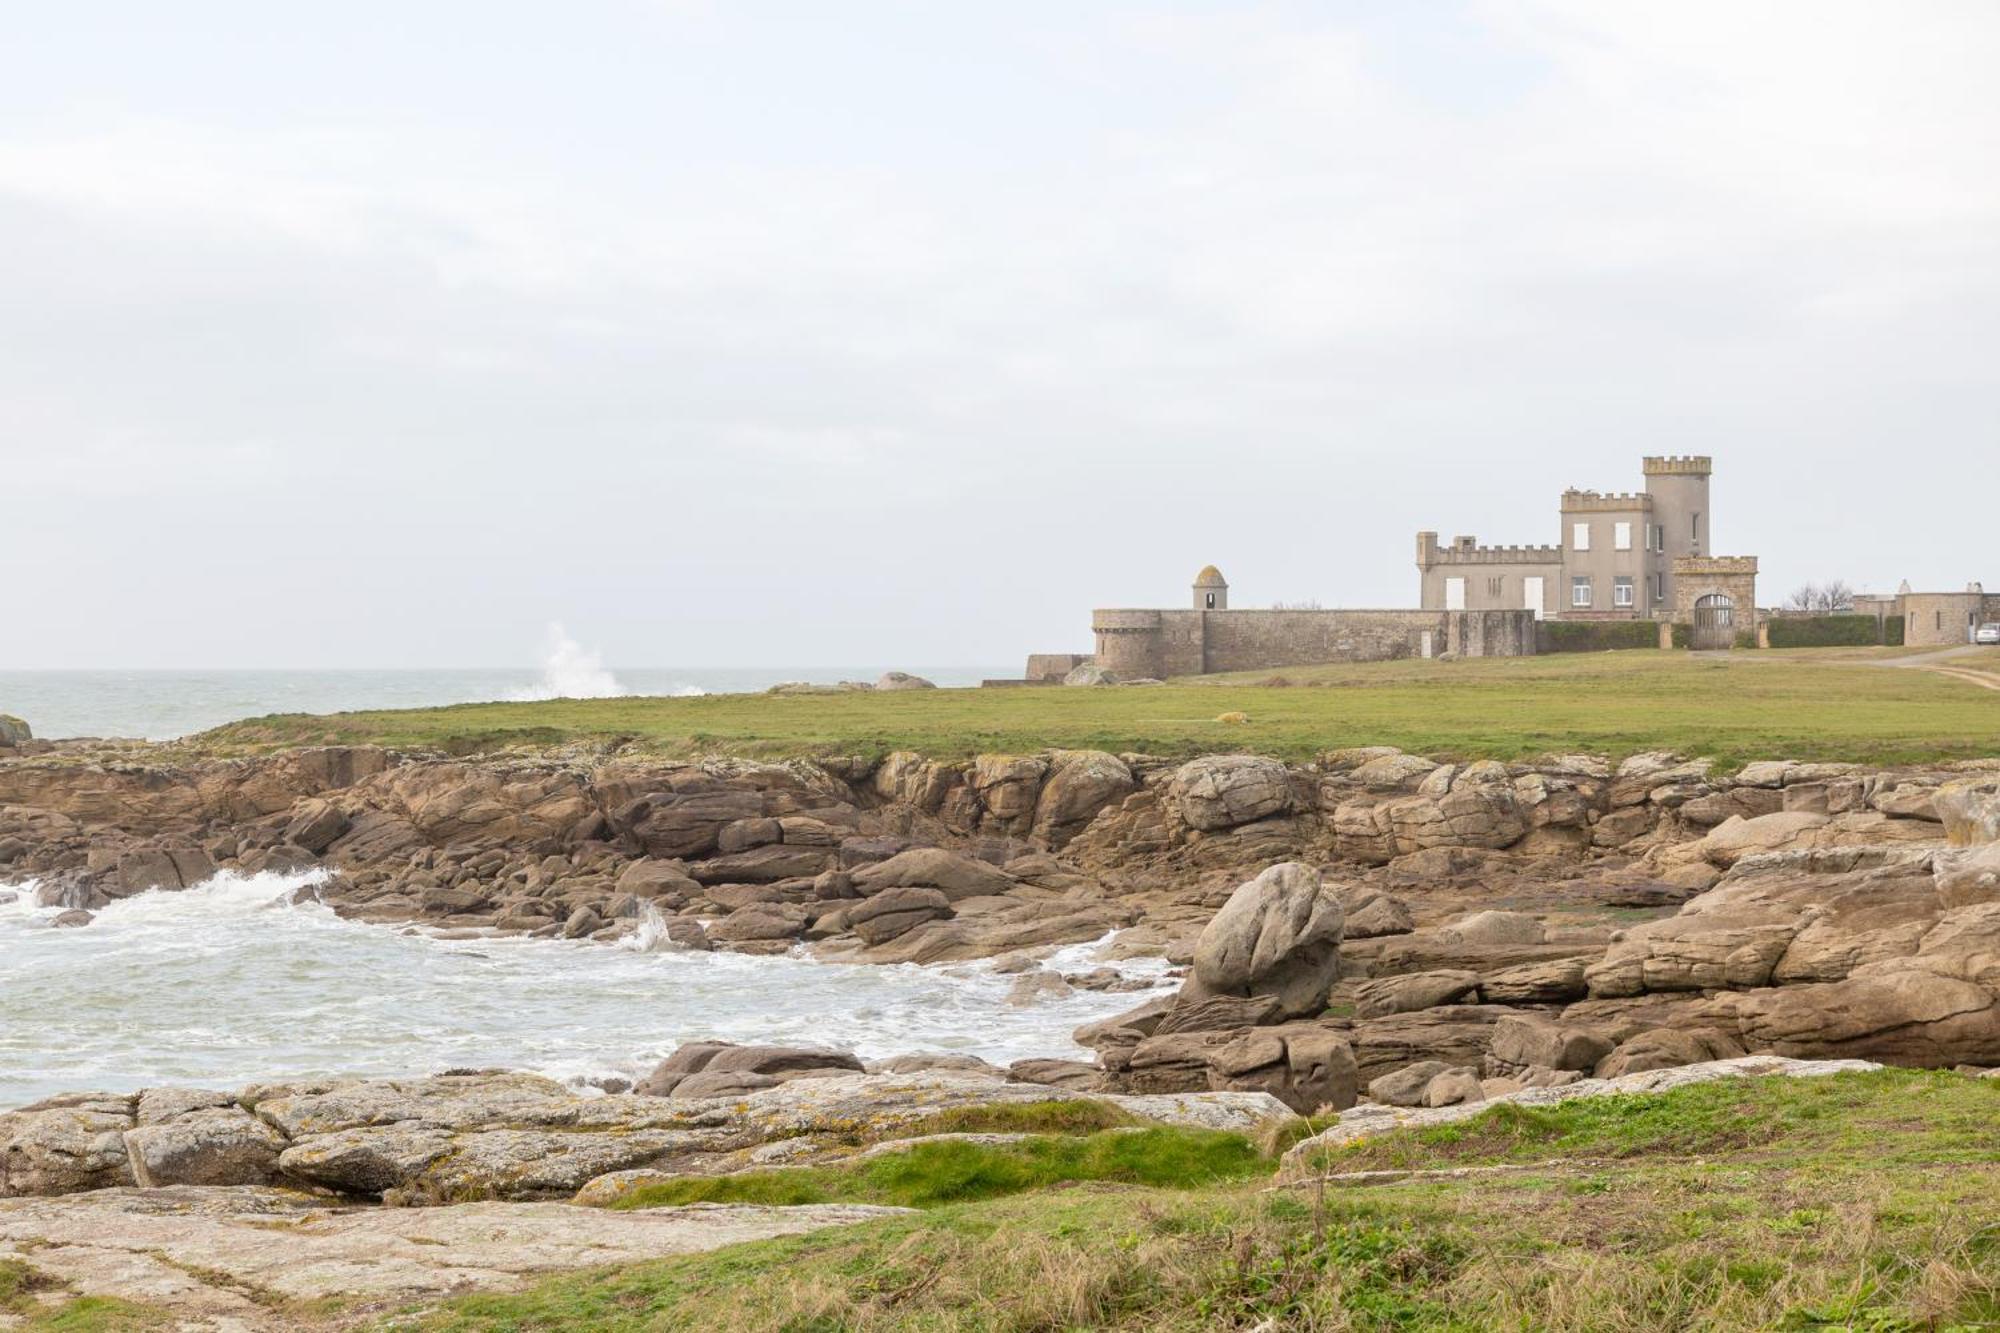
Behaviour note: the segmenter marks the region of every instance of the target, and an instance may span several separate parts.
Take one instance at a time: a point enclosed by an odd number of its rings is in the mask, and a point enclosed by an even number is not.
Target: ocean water
[[[1069,1037],[1074,1028],[1141,1003],[1148,993],[1082,993],[1018,1008],[1005,1002],[1013,978],[994,974],[988,964],[870,966],[662,948],[647,932],[616,945],[529,939],[442,940],[425,932],[346,922],[318,903],[290,904],[292,892],[322,872],[291,876],[222,874],[191,891],[150,893],[112,903],[86,928],[57,929],[19,886],[0,890],[0,1047],[0,1110],[68,1090],[127,1091],[160,1084],[225,1087],[272,1079],[329,1074],[421,1074],[458,1066],[533,1069],[560,1078],[642,1074],[680,1043],[697,1038],[840,1045],[869,1058],[919,1051],[964,1051],[1000,1063],[1033,1056],[1082,1056]],[[1101,944],[1074,945],[1050,961],[1062,971],[1090,967]],[[1165,964],[1143,959],[1115,964],[1129,975],[1165,982]]]
[[[785,681],[875,680],[888,669],[906,669],[944,686],[975,686],[980,680],[1019,673],[1004,667],[839,666],[726,669],[622,668],[612,672],[567,641],[554,646],[540,667],[453,670],[217,671],[0,671],[0,712],[22,717],[42,739],[87,736],[168,739],[243,719],[278,713],[316,713],[559,697],[667,696],[760,691]]]

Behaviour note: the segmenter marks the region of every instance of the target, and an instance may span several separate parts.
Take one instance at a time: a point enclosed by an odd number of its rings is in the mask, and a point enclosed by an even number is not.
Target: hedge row
[[[1885,642],[1902,643],[1904,625],[1900,616],[1879,620],[1871,615],[1839,614],[1799,618],[1777,618],[1769,621],[1769,641],[1772,648],[1855,646],[1870,646]]]
[[[1546,653],[1587,652],[1629,649],[1650,649],[1659,647],[1659,631],[1657,623],[1652,621],[1618,621],[1584,622],[1542,621],[1539,626],[1539,650]]]

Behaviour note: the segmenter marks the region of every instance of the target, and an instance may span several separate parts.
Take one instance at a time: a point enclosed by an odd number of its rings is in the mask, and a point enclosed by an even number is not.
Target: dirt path
[[[1963,645],[1897,659],[1874,661],[1868,665],[1901,669],[1919,669],[1950,677],[1986,689],[2000,691],[2000,670],[1989,669],[1987,663],[2000,668],[2000,651],[1981,646]],[[1966,664],[1965,659],[1976,661],[1978,665]]]

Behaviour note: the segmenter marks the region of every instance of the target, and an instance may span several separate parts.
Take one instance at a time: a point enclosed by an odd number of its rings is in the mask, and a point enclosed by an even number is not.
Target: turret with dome
[[[1197,575],[1193,585],[1193,605],[1195,610],[1226,610],[1228,605],[1228,584],[1218,569],[1213,564],[1203,567]]]

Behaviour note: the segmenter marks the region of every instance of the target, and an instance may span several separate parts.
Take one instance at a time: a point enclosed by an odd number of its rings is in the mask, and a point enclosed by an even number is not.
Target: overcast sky
[[[1714,454],[1714,547],[1764,558],[1763,601],[1811,577],[1950,588],[2000,573],[2000,9],[1991,0],[1201,4],[605,0],[318,4],[64,0],[11,14],[0,55],[0,667],[499,665],[532,662],[553,619],[614,666],[1016,662],[1027,650],[1087,650],[1091,606],[1182,604],[1201,564],[1222,566],[1237,604],[1414,605],[1414,532],[1549,543],[1561,488],[1638,489],[1645,452]]]

